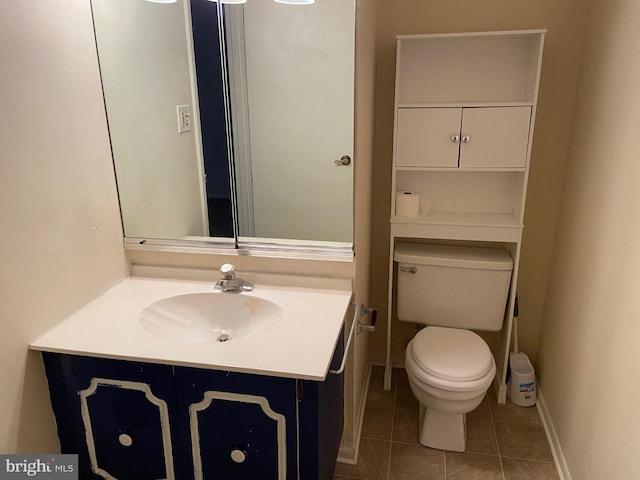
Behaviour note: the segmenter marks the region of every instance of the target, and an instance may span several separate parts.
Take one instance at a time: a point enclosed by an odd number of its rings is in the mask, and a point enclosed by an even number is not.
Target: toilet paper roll
[[[420,215],[420,195],[410,192],[402,191],[396,193],[395,214],[397,216],[414,217]]]

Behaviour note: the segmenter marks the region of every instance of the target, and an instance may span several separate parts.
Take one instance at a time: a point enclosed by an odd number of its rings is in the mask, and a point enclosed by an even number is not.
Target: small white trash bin
[[[535,405],[537,400],[535,376],[535,372],[531,363],[526,354],[522,353],[510,353],[510,378],[507,386],[507,390],[509,397],[514,404],[519,406],[526,407]]]

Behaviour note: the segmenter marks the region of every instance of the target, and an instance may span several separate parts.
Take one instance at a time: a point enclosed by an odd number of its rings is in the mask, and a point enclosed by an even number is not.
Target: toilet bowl
[[[476,408],[482,401],[495,375],[496,369],[495,362],[489,348],[482,338],[470,330],[445,327],[429,326],[420,331],[409,343],[405,356],[405,365],[411,389],[420,404],[420,443],[428,447],[445,450],[463,452],[466,445],[466,414]]]

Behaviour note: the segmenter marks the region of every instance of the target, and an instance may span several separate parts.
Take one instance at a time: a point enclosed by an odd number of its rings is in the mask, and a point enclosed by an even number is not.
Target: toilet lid
[[[473,332],[468,330],[430,326],[418,332],[411,343],[411,354],[417,365],[428,374],[441,379],[455,381],[471,381],[482,377],[490,371],[493,364],[493,358],[489,348],[482,338]]]

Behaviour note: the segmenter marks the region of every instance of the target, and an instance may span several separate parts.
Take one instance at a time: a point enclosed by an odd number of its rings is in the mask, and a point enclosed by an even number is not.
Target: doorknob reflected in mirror
[[[334,163],[338,166],[345,166],[350,164],[351,162],[351,157],[348,155],[344,155],[339,159],[335,160]]]

